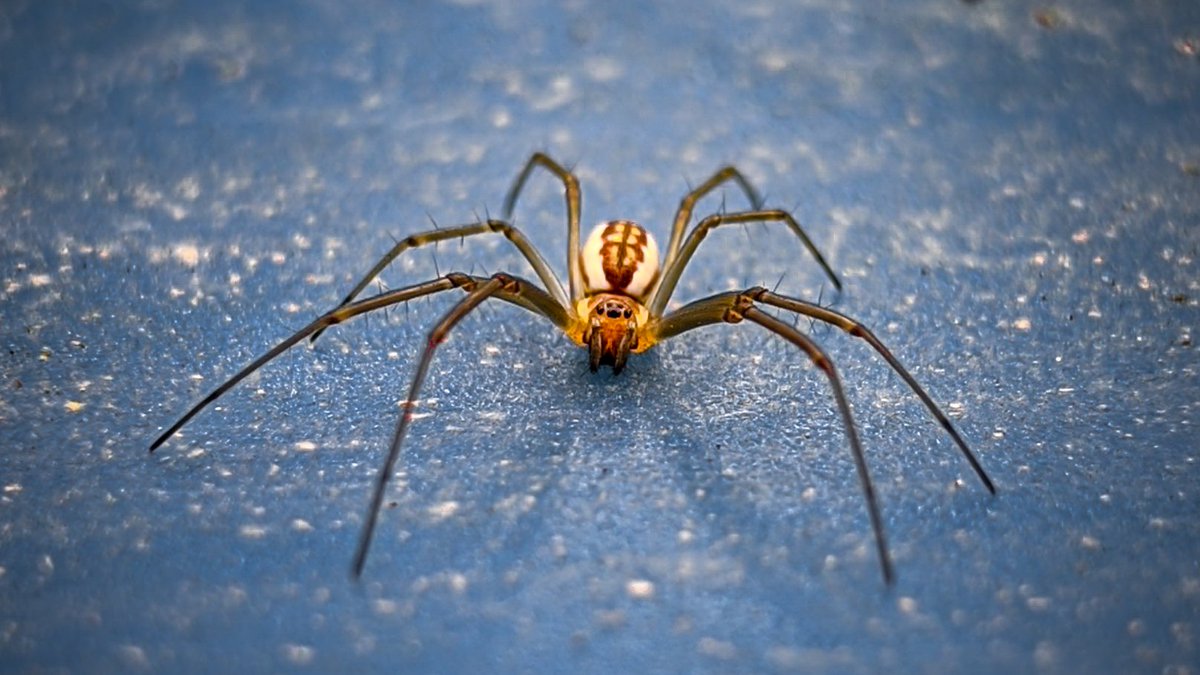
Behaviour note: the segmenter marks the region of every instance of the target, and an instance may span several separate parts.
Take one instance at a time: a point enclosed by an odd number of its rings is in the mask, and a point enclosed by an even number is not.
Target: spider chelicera
[[[684,197],[677,211],[661,268],[654,238],[638,224],[622,219],[599,224],[580,248],[580,190],[578,178],[544,153],[532,154],[506,196],[502,218],[414,234],[400,241],[355,285],[338,307],[321,316],[250,363],[192,407],[151,444],[152,453],[200,411],[253,372],[306,337],[313,341],[327,328],[358,315],[423,296],[457,288],[467,294],[433,326],[417,366],[384,463],[379,471],[351,571],[356,579],[363,570],[386,489],[435,350],[458,322],[490,297],[507,301],[548,319],[575,344],[588,350],[591,371],[607,365],[618,375],[631,355],[643,352],[664,340],[706,325],[747,321],[760,325],[803,350],[828,379],[841,416],[863,490],[885,583],[891,584],[895,577],[874,489],[838,371],[821,347],[797,328],[760,308],[767,305],[828,323],[866,341],[906,383],[948,433],[987,490],[995,495],[995,488],[985,470],[945,414],[905,368],[871,331],[844,314],[808,301],[777,294],[762,287],[720,293],[665,311],[682,272],[711,229],[732,223],[783,222],[797,236],[839,291],[842,283],[797,221],[786,210],[764,209],[757,192],[735,167],[725,166]],[[532,267],[543,286],[506,272],[487,277],[457,273],[357,300],[358,295],[397,257],[410,248],[487,233],[498,233],[510,240]],[[539,252],[508,219],[529,175],[539,166],[554,175],[564,186],[568,228],[567,251],[569,294]],[[696,201],[730,180],[738,185],[752,204],[752,210],[709,215],[687,233]]]

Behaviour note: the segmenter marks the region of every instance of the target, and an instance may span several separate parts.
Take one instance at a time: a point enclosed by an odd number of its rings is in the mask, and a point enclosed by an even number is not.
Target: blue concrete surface
[[[1200,317],[1200,7],[1194,3],[984,2],[344,3],[6,2],[0,10],[0,671],[205,673],[229,663],[246,672],[1196,672],[1200,663],[1200,545],[1196,331]],[[252,358],[331,306],[398,236],[499,212],[507,185],[534,149],[574,165],[584,185],[584,221],[635,218],[663,238],[679,197],[724,162],[738,164],[774,205],[794,210],[847,284],[839,296],[784,228],[758,225],[714,233],[682,280],[678,300],[759,283],[834,306],[873,327],[953,417],[1000,488],[991,498],[900,380],[860,342],[819,324],[810,329],[840,366],[874,474],[899,579],[883,585],[853,464],[825,381],[795,349],[749,325],[698,330],[634,359],[621,377],[588,373],[586,355],[538,318],[498,305],[467,319],[436,358],[362,581],[348,578],[357,532],[425,331],[455,298],[442,296],[336,328],[313,349],[295,348],[225,397],[151,457],[148,443],[190,405]],[[407,255],[384,275],[393,288],[447,271],[532,273],[501,238],[487,238]],[[561,192],[539,174],[523,197],[515,219],[565,276]],[[740,194],[725,189],[699,211],[743,208]]]

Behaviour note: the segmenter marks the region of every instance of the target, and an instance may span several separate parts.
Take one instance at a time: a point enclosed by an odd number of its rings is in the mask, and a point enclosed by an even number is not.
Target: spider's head
[[[614,294],[601,293],[587,299],[587,326],[581,338],[589,350],[589,363],[592,371],[596,371],[602,365],[611,366],[614,374],[619,374],[625,364],[629,354],[638,348],[638,321],[645,313],[645,308],[630,297]]]

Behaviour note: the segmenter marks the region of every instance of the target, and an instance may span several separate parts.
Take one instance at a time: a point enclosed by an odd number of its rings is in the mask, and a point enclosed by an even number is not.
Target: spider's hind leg
[[[580,299],[584,287],[582,271],[579,263],[580,235],[581,192],[578,179],[574,174],[543,152],[535,152],[527,161],[505,197],[502,215],[506,219],[510,218],[516,202],[526,182],[535,168],[540,167],[550,172],[563,184],[568,224],[567,258],[570,299],[572,304]]]
[[[691,232],[679,250],[679,254],[666,265],[651,296],[648,307],[653,316],[662,316],[683,271],[691,260],[699,246],[711,230],[722,225],[738,223],[759,223],[778,222],[786,224],[806,248],[838,290],[842,288],[841,281],[801,225],[789,212],[777,209],[768,209],[729,213],[717,213],[704,218]]]
[[[681,201],[677,210],[666,252],[664,268],[670,266],[678,255],[685,230],[692,217],[696,203],[702,198],[724,183],[731,181],[736,182],[749,201],[752,209],[757,210],[763,208],[762,200],[758,192],[736,167],[730,165],[721,168],[700,185],[689,191]]]

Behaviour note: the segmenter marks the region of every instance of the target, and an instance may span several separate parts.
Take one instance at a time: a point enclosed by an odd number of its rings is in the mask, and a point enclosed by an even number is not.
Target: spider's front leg
[[[755,287],[745,291],[720,293],[688,304],[651,323],[647,328],[655,340],[663,340],[700,327],[720,323],[737,323],[748,320],[762,326],[804,350],[813,362],[827,376],[839,409],[865,496],[884,578],[890,585],[894,575],[875,493],[851,411],[835,366],[818,344],[795,327],[776,318],[758,308],[759,303],[771,305],[792,311],[832,324],[867,342],[905,382],[951,437],[982,483],[990,493],[995,494],[995,487],[976,456],[970,449],[945,414],[892,353],[871,331],[847,316],[805,301],[773,293],[762,287]]]
[[[323,315],[281,342],[243,368],[223,383],[190,409],[155,440],[150,447],[151,454],[198,413],[248,376],[308,336],[317,334],[329,327],[340,323],[358,315],[417,298],[474,283],[469,275],[451,274],[435,280],[387,292],[358,301],[343,305]]]
[[[244,379],[305,338],[357,316],[403,302],[455,288],[471,291],[487,279],[460,273],[451,273],[434,280],[400,289],[389,291],[341,306],[319,317],[254,360],[216,388],[157,437],[150,447],[151,454],[195,416]],[[520,293],[510,293],[502,289],[496,293],[501,298],[547,318],[562,330],[567,331],[572,324],[571,316],[566,308],[560,305],[552,296],[526,281],[519,281]]]
[[[805,351],[815,365],[826,375],[841,415],[867,505],[884,582],[890,585],[894,580],[893,568],[875,492],[849,404],[836,368],[823,349],[807,336],[792,326],[779,320],[755,306],[755,297],[767,289],[753,288],[746,291],[721,293],[689,304],[664,317],[652,328],[660,339],[666,339],[695,328],[723,322],[733,324],[748,320],[763,326]]]
[[[867,342],[905,382],[952,439],[981,482],[990,493],[995,494],[996,488],[976,456],[965,442],[948,417],[898,359],[867,327],[846,315],[810,302],[778,294],[762,289],[756,298],[757,302],[771,305],[816,319],[837,327],[849,334]]]
[[[403,440],[412,418],[412,405],[418,399],[436,348],[444,342],[453,328],[487,299],[495,297],[512,303],[544,316],[566,333],[572,328],[576,320],[574,315],[543,291],[527,281],[499,272],[488,279],[470,277],[471,283],[462,286],[469,293],[445,314],[428,335],[422,355],[417,364],[386,459],[378,474],[352,567],[352,575],[356,578],[361,575],[370,547],[384,496],[399,456]]]

